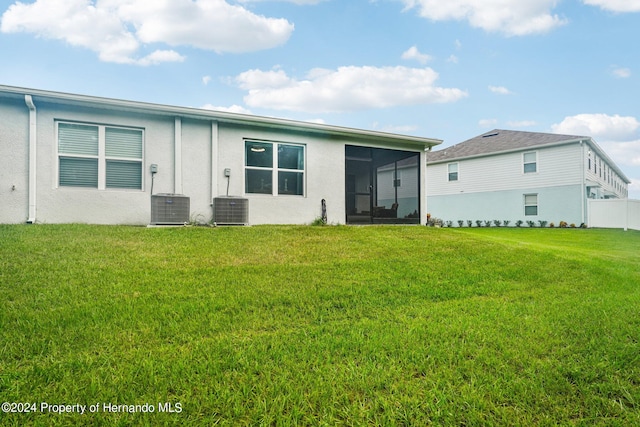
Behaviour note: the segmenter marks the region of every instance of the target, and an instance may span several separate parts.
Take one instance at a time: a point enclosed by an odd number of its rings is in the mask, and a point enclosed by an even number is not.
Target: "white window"
[[[448,181],[457,181],[458,179],[458,163],[452,163],[448,164]]]
[[[523,169],[524,173],[536,173],[537,171],[537,154],[538,153],[534,152],[523,153]]]
[[[538,194],[524,194],[524,206],[525,216],[538,216]]]
[[[142,189],[142,170],[143,130],[108,126],[60,122],[57,125],[58,163],[58,185],[62,187],[79,187],[103,189]]]
[[[305,145],[288,144],[246,140],[245,145],[245,192],[255,194],[286,195],[292,195],[303,196],[305,185]]]

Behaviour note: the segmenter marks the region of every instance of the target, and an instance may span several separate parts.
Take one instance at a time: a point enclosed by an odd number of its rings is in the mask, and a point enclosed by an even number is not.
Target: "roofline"
[[[587,143],[593,147],[594,151],[596,151],[600,157],[604,158],[609,165],[609,166],[613,168],[618,175],[624,180],[626,184],[631,184],[631,181],[625,174],[617,165],[606,153],[596,142],[593,138],[588,138]]]
[[[591,139],[592,138],[584,136],[586,137],[576,138],[568,140],[558,141],[551,143],[537,145],[525,147],[521,147],[507,150],[495,151],[466,156],[452,157],[444,159],[432,161],[427,160],[427,164],[435,164],[448,163],[452,161],[464,160],[476,158],[487,157],[502,154],[507,154],[519,152],[530,151],[540,148],[545,148],[576,143]]]
[[[29,94],[36,100],[42,100],[66,104],[93,104],[98,107],[141,112],[159,115],[176,116],[227,123],[245,125],[250,124],[279,129],[295,129],[301,131],[326,134],[337,136],[362,137],[370,140],[391,141],[428,148],[441,144],[444,140],[438,139],[406,135],[338,126],[278,118],[220,111],[189,107],[182,107],[135,101],[66,93],[0,85],[0,92],[24,96]]]
[[[580,143],[584,143],[589,144],[600,157],[604,158],[607,162],[626,183],[631,184],[630,180],[624,173],[591,137],[584,136],[551,143],[500,151],[496,151],[474,155],[457,157],[453,157],[445,159],[430,161],[427,155],[427,164],[432,165],[455,162],[456,161],[487,157],[495,155],[509,154],[513,153],[522,152],[533,151],[537,149]]]

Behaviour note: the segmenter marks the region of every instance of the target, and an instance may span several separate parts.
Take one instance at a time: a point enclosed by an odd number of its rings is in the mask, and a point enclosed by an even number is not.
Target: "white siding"
[[[589,185],[588,192],[589,197],[598,199],[603,198],[624,198],[628,197],[628,186],[620,176],[615,171],[611,166],[606,159],[598,155],[595,150],[591,150],[587,147],[585,150],[585,177],[588,184],[595,184]]]
[[[454,160],[458,165],[458,181],[448,181],[448,174],[447,163],[429,164],[427,168],[427,196],[467,193],[474,193],[488,191],[499,191],[537,187],[560,186],[575,184],[581,182],[582,177],[581,168],[581,147],[577,144],[526,151],[535,151],[537,155],[537,173],[523,173],[523,152],[508,153],[463,160]]]
[[[397,189],[398,207],[397,214],[399,218],[403,218],[414,213],[420,209],[418,203],[416,196],[419,194],[418,165],[408,167],[406,166],[398,168],[398,177],[401,183]],[[391,207],[396,200],[396,189],[394,186],[394,170],[378,171],[377,201],[379,206]]]

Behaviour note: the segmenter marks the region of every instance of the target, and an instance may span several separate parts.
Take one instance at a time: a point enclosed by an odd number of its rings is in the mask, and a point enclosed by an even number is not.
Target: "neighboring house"
[[[428,212],[434,217],[457,224],[458,220],[468,221],[509,220],[512,227],[518,221],[546,221],[557,225],[561,221],[578,225],[588,225],[587,210],[587,199],[627,198],[629,180],[591,137],[502,130],[493,130],[484,134],[447,148],[429,153],[427,161],[427,178]]]
[[[400,135],[289,120],[103,98],[5,86],[0,87],[0,223],[54,223],[149,224],[154,208],[173,209],[175,202],[184,208],[183,198],[157,194],[180,194],[188,197],[187,220],[204,223],[216,220],[215,202],[222,196],[238,196],[242,206],[248,205],[248,224],[308,224],[322,215],[324,204],[329,223],[423,223],[426,218],[426,188],[422,183],[426,174],[426,151],[443,141],[435,139]]]

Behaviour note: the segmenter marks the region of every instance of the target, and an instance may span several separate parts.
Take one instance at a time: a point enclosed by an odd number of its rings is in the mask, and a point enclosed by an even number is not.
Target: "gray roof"
[[[447,148],[429,153],[428,158],[428,163],[433,163],[452,160],[486,155],[503,152],[516,151],[539,146],[558,144],[565,142],[576,142],[582,140],[591,140],[589,136],[566,135],[547,133],[530,132],[495,129],[475,137]]]

